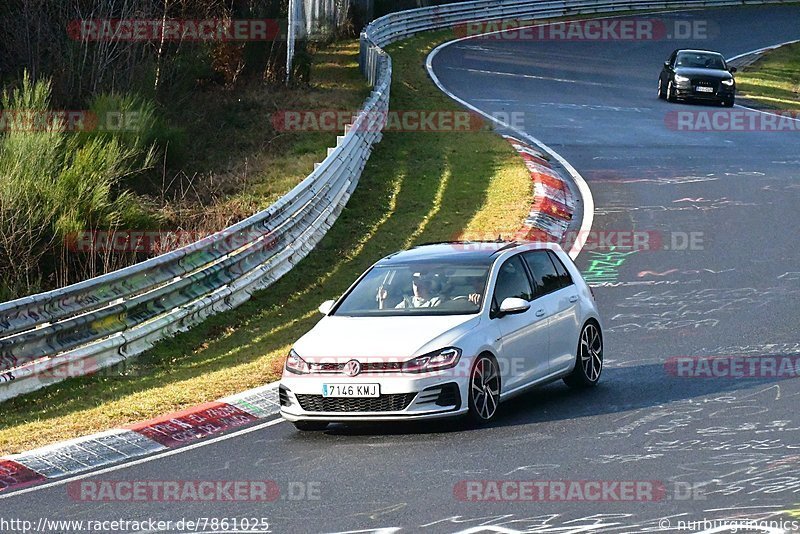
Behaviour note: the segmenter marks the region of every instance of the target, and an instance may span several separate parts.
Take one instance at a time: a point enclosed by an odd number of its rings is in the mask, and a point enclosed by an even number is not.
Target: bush
[[[103,269],[94,254],[81,255],[68,250],[66,244],[73,233],[100,230],[112,230],[126,227],[141,228],[143,224],[154,223],[131,193],[119,189],[119,183],[127,177],[143,171],[152,164],[153,152],[140,137],[85,133],[77,135],[66,132],[64,122],[54,119],[43,124],[17,122],[0,139],[0,268],[3,297],[7,298],[38,290],[43,285],[62,285],[97,273]],[[51,84],[47,81],[34,82],[26,72],[19,88],[3,92],[1,108],[11,116],[45,116],[50,108]]]

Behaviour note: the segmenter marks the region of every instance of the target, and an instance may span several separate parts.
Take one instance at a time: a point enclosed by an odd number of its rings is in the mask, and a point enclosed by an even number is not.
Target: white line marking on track
[[[460,67],[445,67],[450,70],[498,76],[513,77],[527,79],[532,79],[584,85],[612,87],[603,83],[552,77],[532,75],[528,74],[486,70]]]

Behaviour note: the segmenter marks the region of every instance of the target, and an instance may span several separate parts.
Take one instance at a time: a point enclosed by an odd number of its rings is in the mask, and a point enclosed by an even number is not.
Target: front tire
[[[472,424],[485,424],[495,417],[499,403],[500,391],[500,377],[498,364],[494,358],[487,354],[483,354],[477,360],[473,366],[470,376],[468,400],[469,408],[467,417]]]
[[[326,429],[329,423],[322,421],[295,421],[293,423],[296,429],[300,431],[320,431]]]
[[[593,322],[589,322],[584,325],[579,340],[575,367],[571,373],[562,380],[570,387],[577,388],[582,388],[593,387],[598,383],[603,367],[603,345],[602,334],[598,325]]]
[[[658,85],[658,98],[663,100],[667,97],[664,91],[662,78],[659,78]]]
[[[722,103],[724,107],[733,107],[735,103],[735,97],[730,97],[732,98],[723,101]]]

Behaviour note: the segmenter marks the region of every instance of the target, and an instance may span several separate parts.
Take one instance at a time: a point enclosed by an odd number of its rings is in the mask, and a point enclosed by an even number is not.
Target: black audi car
[[[665,62],[659,77],[658,86],[658,97],[673,102],[680,100],[691,100],[714,101],[731,108],[735,101],[735,81],[731,73],[736,73],[736,68],[728,66],[723,56],[717,52],[704,50],[680,49],[673,52]]]

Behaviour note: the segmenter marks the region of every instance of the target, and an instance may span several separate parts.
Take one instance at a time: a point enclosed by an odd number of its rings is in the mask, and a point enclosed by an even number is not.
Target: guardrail
[[[565,15],[676,8],[724,6],[791,2],[787,0],[689,0],[685,1],[619,0],[579,0],[534,2],[527,0],[478,0],[389,14],[369,24],[361,36],[360,65],[373,89],[353,123],[311,175],[271,207],[223,231],[171,253],[72,286],[0,304],[0,401],[79,375],[91,373],[146,351],[156,342],[199,323],[209,315],[236,307],[257,290],[271,285],[311,251],[335,221],[356,186],[374,144],[380,141],[388,110],[392,69],[391,60],[382,47],[424,31],[449,27],[468,22],[511,18],[532,20]]]

